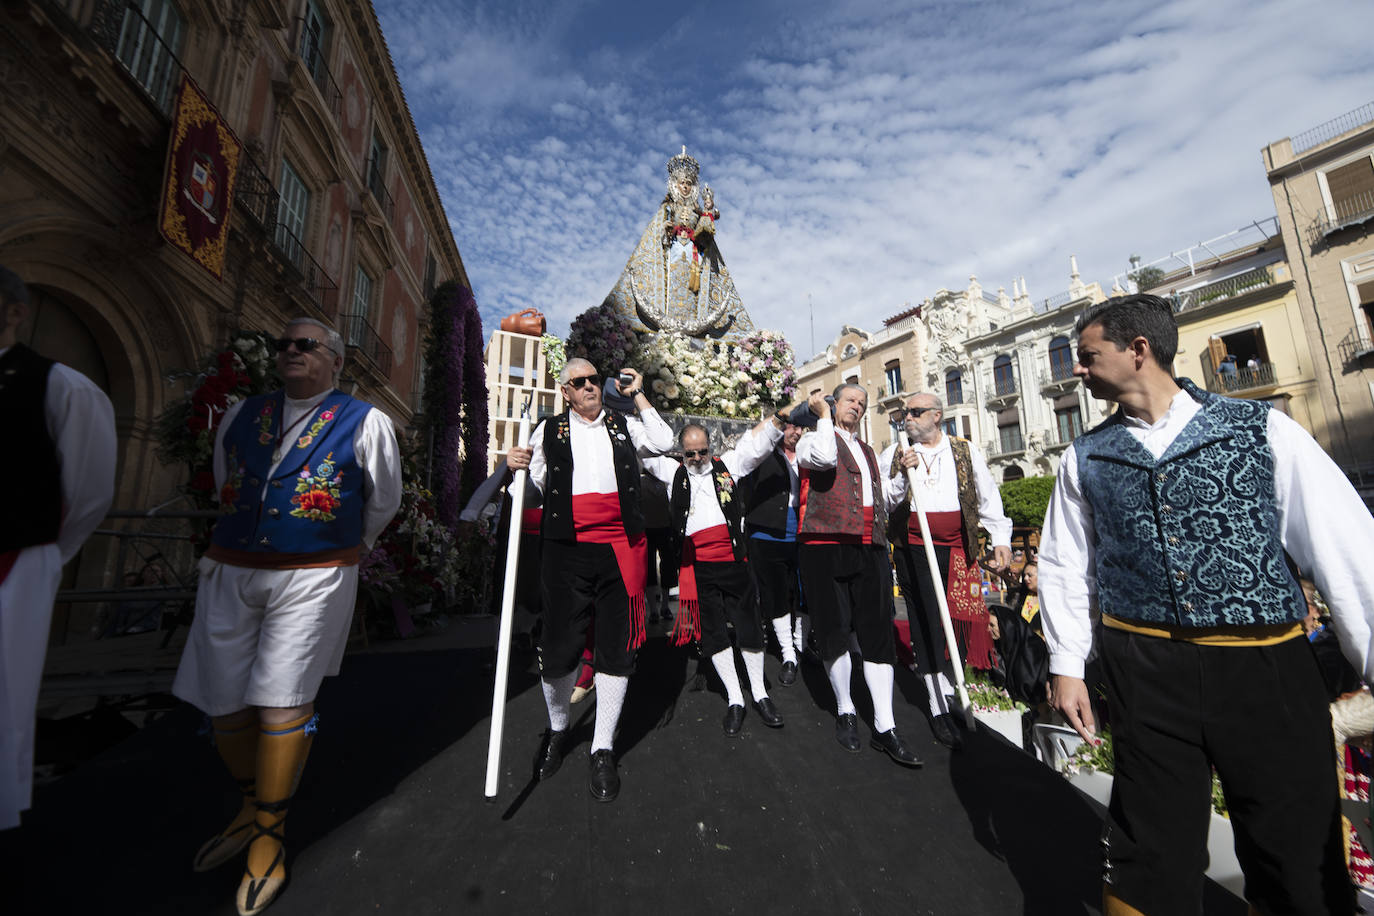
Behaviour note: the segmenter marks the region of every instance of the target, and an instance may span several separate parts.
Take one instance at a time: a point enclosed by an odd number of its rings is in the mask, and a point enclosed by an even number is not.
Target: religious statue
[[[720,217],[710,185],[699,188],[700,165],[684,148],[667,162],[667,192],[606,302],[612,303],[636,325],[646,330],[680,333],[693,337],[740,339],[754,329],[716,244],[716,225]]]

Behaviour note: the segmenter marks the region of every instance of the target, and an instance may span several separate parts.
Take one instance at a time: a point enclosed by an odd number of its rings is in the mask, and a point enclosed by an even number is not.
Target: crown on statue
[[[683,173],[695,184],[698,180],[700,167],[698,161],[686,153],[685,145],[683,146],[681,154],[674,156],[667,161],[667,171],[671,177],[677,177]]]

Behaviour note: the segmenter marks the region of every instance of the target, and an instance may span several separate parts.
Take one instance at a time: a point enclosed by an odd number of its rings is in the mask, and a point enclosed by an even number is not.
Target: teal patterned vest
[[[1124,427],[1121,412],[1074,442],[1081,491],[1092,509],[1097,540],[1095,566],[1099,610],[1125,620],[1185,627],[1271,625],[1300,620],[1307,613],[1303,594],[1288,565],[1282,545],[1274,493],[1273,455],[1267,438],[1268,403],[1228,398],[1203,392],[1186,379],[1178,382],[1202,406],[1158,460]]]

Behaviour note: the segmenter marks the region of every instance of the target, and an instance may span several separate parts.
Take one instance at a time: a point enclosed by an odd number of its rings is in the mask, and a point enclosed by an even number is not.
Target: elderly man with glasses
[[[692,423],[682,429],[683,463],[666,457],[645,459],[644,467],[669,487],[670,505],[680,547],[679,610],[674,635],[678,646],[700,637],[703,656],[710,659],[727,692],[727,708],[722,728],[729,737],[740,733],[746,710],[727,630],[727,621],[734,624],[736,642],[744,661],[756,712],[766,727],[781,728],[783,721],[767,693],[764,675],[764,635],[757,601],[752,600],[740,499],[735,498],[737,483],[767,459],[781,438],[785,420],[777,416],[762,422],[742,437],[736,447],[714,458],[707,429]]]
[[[891,537],[898,582],[908,605],[913,651],[927,688],[932,732],[938,742],[953,749],[963,742],[947,698],[955,692],[934,583],[918,519],[912,511],[906,469],[914,469],[931,534],[950,613],[962,643],[961,656],[967,659],[972,649],[976,667],[985,667],[992,641],[987,632],[987,611],[982,600],[977,531],[980,524],[987,532],[995,553],[990,567],[1003,574],[1010,568],[1012,523],[1003,511],[999,490],[978,447],[964,439],[947,435],[942,430],[943,412],[941,400],[931,393],[913,394],[906,402],[904,424],[912,446],[903,450],[896,443],[884,452],[880,461],[883,475],[890,478],[899,504],[892,512]]]
[[[225,829],[202,846],[192,864],[197,871],[213,869],[248,846],[247,864],[237,895],[238,911],[246,916],[264,910],[285,883],[284,821],[316,729],[314,700],[324,676],[338,674],[356,599],[359,561],[394,516],[401,502],[401,461],[392,422],[382,411],[335,388],[345,346],[336,331],[313,319],[295,319],[276,342],[277,367],[286,387],[233,404],[218,425],[212,462],[222,510],[201,565],[195,616],[172,691],[211,716],[217,749],[243,792],[242,807]]]
[[[673,446],[673,433],[644,395],[641,375],[633,369],[621,369],[629,384],[616,384],[620,395],[632,398],[637,417],[603,408],[601,377],[590,361],[573,357],[558,377],[568,409],[535,427],[529,448],[511,448],[506,459],[511,470],[528,468],[530,479],[543,493],[542,541],[543,623],[538,646],[542,683],[550,722],[535,763],[539,780],[551,778],[561,764],[568,735],[570,702],[589,628],[593,629],[597,710],[590,760],[589,790],[598,802],[614,801],[620,788],[612,742],[638,647],[645,641],[645,588],[647,572],[647,545],[640,501],[640,458],[662,455]]]

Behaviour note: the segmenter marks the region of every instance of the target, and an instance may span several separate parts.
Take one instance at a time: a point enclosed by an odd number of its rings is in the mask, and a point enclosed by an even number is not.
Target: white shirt
[[[816,429],[803,434],[797,445],[796,454],[798,466],[813,470],[828,470],[836,468],[838,459],[836,433],[846,445],[860,470],[863,506],[872,506],[872,484],[870,468],[861,448],[861,442],[855,435],[835,426],[831,417],[818,420]],[[884,497],[888,506],[892,504],[894,491],[892,481],[886,478],[882,481]]]
[[[363,474],[362,493],[364,499],[363,542],[369,550],[399,509],[402,493],[401,459],[392,421],[389,416],[373,406],[364,417],[354,434],[353,444],[355,459]],[[291,431],[283,438],[289,440],[299,437],[308,417],[333,390],[308,399],[285,398],[280,429]],[[216,436],[213,465],[217,495],[222,488],[229,471],[222,439],[245,402],[239,401],[226,410]],[[280,461],[273,463],[262,483],[261,498],[265,499],[270,480]]]
[[[688,477],[690,497],[688,518],[684,534],[688,537],[699,531],[727,523],[715,490],[712,475],[712,466],[708,462],[697,471],[688,466]],[[735,448],[723,453],[719,458],[736,481],[752,472],[770,455],[775,445],[781,440],[782,432],[770,420],[762,431],[757,426],[741,437]],[[670,486],[682,464],[675,459],[664,457],[653,457],[642,460],[643,466],[657,479]]]
[[[931,445],[913,442],[912,447],[922,458],[913,470],[920,485],[918,493],[922,508],[927,512],[961,511],[956,467],[949,436],[942,433],[938,443]],[[998,487],[979,448],[969,442],[970,461],[974,477],[975,490],[979,500],[978,511],[980,524],[988,533],[992,546],[1009,546],[1013,527],[1011,520],[1005,515]],[[888,509],[894,508],[907,499],[909,487],[906,473],[900,471],[893,477]],[[898,444],[894,444],[883,452],[879,460],[880,473],[888,480]]]
[[[1266,430],[1274,464],[1274,495],[1283,547],[1303,575],[1313,579],[1332,611],[1333,622],[1345,655],[1367,680],[1374,680],[1374,562],[1374,520],[1345,476],[1307,432],[1280,410],[1269,410]],[[1092,649],[1092,622],[1097,613],[1094,553],[1096,545],[1092,511],[1080,489],[1074,445],[1068,446],[1062,459],[1041,537],[1039,560],[1039,591],[1044,632],[1050,652],[1050,673],[1082,678],[1084,662]],[[1201,405],[1181,389],[1163,416],[1153,424],[1126,415],[1124,426],[1155,458],[1162,456]]]
[[[605,424],[605,408],[590,422],[574,411],[568,410],[570,442],[573,459],[572,495],[616,493],[619,489],[616,477],[610,440]],[[624,415],[626,431],[640,459],[662,455],[673,447],[674,437],[671,429],[653,407],[641,411],[638,416]],[[546,492],[547,464],[543,446],[545,423],[558,418],[552,417],[541,421],[530,435],[532,453],[529,466],[529,478],[542,492]]]
[[[112,405],[108,397],[85,375],[60,363],[54,363],[47,378],[44,408],[47,431],[55,446],[60,466],[62,516],[57,541],[62,563],[70,561],[107,513],[113,500],[117,446]],[[7,347],[0,350],[0,358],[8,351]]]

